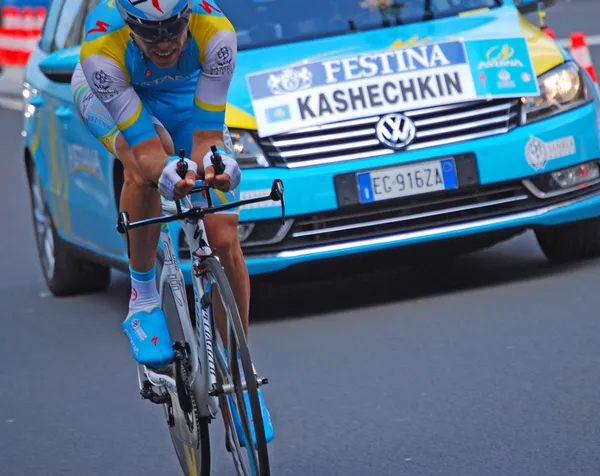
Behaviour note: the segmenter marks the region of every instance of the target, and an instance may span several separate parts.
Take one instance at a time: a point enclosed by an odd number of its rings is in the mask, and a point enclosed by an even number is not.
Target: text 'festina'
[[[440,45],[433,45],[407,49],[399,49],[391,51],[346,58],[325,61],[321,62],[325,70],[326,76],[326,84],[378,76],[438,67],[447,66],[451,64]]]

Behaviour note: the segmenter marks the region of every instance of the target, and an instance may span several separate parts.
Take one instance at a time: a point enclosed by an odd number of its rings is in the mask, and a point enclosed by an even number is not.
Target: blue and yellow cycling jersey
[[[130,30],[121,17],[113,0],[105,0],[90,13],[84,25],[85,29],[79,64],[72,81],[75,90],[84,80],[106,108],[130,147],[157,135],[149,106],[155,98],[158,102],[163,98],[193,98],[186,107],[193,108],[191,118],[192,130],[222,130],[224,126],[227,93],[235,67],[237,44],[235,31],[231,23],[214,2],[202,0],[195,4],[190,18],[188,39],[181,55],[176,64],[170,68],[158,68],[142,53],[131,37]],[[141,100],[148,97],[149,101]]]

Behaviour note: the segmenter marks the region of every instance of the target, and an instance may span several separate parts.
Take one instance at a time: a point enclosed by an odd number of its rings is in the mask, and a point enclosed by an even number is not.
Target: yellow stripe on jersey
[[[85,41],[82,45],[80,55],[80,62],[82,63],[90,56],[98,54],[110,58],[118,65],[125,75],[126,81],[130,83],[130,76],[125,64],[125,54],[128,42],[130,38],[128,27],[124,27],[119,29],[96,38],[97,39]]]
[[[80,96],[84,90],[85,89],[89,88],[89,86],[87,82],[84,82],[80,85],[79,85],[75,92],[74,99],[75,104],[77,104],[79,101]]]
[[[133,125],[139,118],[142,112],[142,103],[140,100],[137,108],[133,115],[128,119],[121,123],[117,124],[118,128],[123,131]]]
[[[195,104],[200,108],[207,111],[214,112],[222,112],[225,110],[226,104],[215,105],[211,104],[201,101],[195,96],[194,101],[195,99]]]
[[[228,30],[235,34],[235,30],[232,24],[228,18],[224,16],[217,16],[192,13],[190,23],[190,29],[200,51],[200,59],[201,63],[204,63],[206,59],[205,55],[208,44],[215,33],[219,31]]]

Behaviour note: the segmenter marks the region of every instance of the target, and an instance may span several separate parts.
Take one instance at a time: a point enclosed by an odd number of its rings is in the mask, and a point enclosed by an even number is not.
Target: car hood
[[[431,42],[482,39],[498,37],[523,37],[527,41],[535,72],[539,75],[564,62],[565,58],[556,43],[524,19],[514,7],[505,6],[497,9],[479,11],[465,15],[415,24],[392,27],[333,37],[240,51],[237,58],[236,71],[229,91],[226,121],[229,127],[256,130],[256,126],[246,76],[261,71],[297,65],[307,61],[314,61],[375,51],[423,44]]]

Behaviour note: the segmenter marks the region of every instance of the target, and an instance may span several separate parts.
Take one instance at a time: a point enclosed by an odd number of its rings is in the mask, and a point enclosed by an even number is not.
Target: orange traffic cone
[[[555,33],[554,30],[548,27],[545,27],[541,29],[542,32],[552,39],[556,39]]]
[[[593,81],[598,84],[597,76],[594,68],[589,50],[586,42],[584,33],[580,32],[571,33],[571,54],[577,63],[589,73]]]
[[[21,10],[19,7],[11,5],[12,6],[4,6],[1,11],[2,25],[2,64],[11,66],[19,64],[19,46],[21,38],[22,28],[22,21]]]

